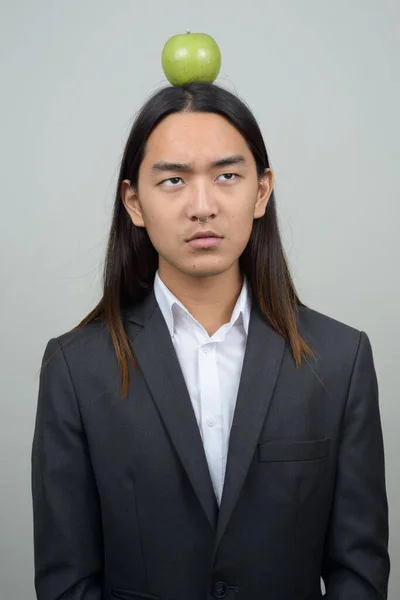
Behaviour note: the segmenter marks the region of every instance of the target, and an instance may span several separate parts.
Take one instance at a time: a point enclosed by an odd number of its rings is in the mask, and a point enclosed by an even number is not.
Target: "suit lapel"
[[[271,327],[267,323],[253,304],[249,327],[248,337],[235,411],[231,430],[224,486],[219,515],[215,547],[215,552],[229,521],[243,485],[256,449],[259,438],[272,398],[273,392],[280,368],[285,346],[285,340]]]
[[[280,368],[285,348],[285,341],[264,319],[253,303],[241,377],[231,431],[223,493],[219,513],[202,441],[186,385],[167,326],[152,291],[145,300],[126,310],[128,320],[141,326],[137,333],[128,325],[128,334],[134,354],[174,446],[196,494],[212,527],[216,530],[215,553],[228,524],[247,475],[272,398],[273,392]]]
[[[174,446],[196,494],[213,529],[216,529],[218,507],[198,426],[184,379],[168,329],[157,303],[153,292],[140,304],[128,310],[128,320],[143,326],[135,336],[128,324],[128,333],[134,354]]]

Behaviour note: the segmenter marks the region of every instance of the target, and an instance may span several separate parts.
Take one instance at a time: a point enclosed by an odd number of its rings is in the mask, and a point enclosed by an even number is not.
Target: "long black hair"
[[[102,320],[107,323],[112,339],[122,376],[121,396],[126,397],[129,384],[129,359],[138,368],[124,328],[121,312],[124,307],[145,297],[152,288],[158,264],[158,256],[145,229],[133,224],[123,204],[121,197],[122,180],[129,179],[133,188],[137,187],[139,169],[143,159],[147,140],[154,129],[162,120],[172,113],[191,112],[215,113],[224,117],[241,133],[254,157],[259,178],[269,166],[269,161],[264,141],[256,120],[248,106],[231,92],[214,84],[195,82],[183,87],[179,86],[164,87],[153,94],[139,111],[132,126],[123,154],[116,190],[113,214],[103,274],[103,295],[98,304],[74,329],[78,330],[94,320]],[[302,362],[302,355],[315,355],[297,331],[297,306],[304,306],[299,300],[290,274],[278,227],[275,196],[272,191],[264,217],[254,220],[249,241],[239,261],[242,272],[250,283],[252,295],[266,321],[289,343],[297,366]]]

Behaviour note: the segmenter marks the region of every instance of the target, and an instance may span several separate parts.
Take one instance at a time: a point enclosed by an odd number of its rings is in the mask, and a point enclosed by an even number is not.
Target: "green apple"
[[[204,33],[192,33],[188,30],[187,33],[175,35],[168,40],[165,45],[162,52],[162,66],[165,76],[172,85],[179,85],[184,86],[191,82],[207,82],[211,83],[217,78],[221,65],[221,53],[218,45],[214,39],[209,35]]]

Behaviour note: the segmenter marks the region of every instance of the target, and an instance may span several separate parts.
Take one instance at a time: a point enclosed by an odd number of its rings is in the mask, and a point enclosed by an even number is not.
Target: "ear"
[[[254,209],[254,219],[257,219],[263,217],[266,211],[267,204],[272,193],[274,185],[274,175],[271,169],[267,168],[264,173],[259,180],[259,184],[256,201]]]
[[[131,186],[131,181],[126,179],[122,182],[121,187],[121,199],[133,223],[138,227],[145,227],[142,213],[140,205],[138,198],[137,191]]]

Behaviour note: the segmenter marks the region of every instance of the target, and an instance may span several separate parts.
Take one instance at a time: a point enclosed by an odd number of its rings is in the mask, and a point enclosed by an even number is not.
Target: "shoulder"
[[[105,321],[97,320],[78,328],[74,328],[61,333],[54,338],[59,346],[68,353],[72,352],[86,352],[91,349],[97,348],[111,340],[109,329]]]
[[[69,364],[80,366],[84,365],[88,368],[92,367],[96,371],[100,370],[111,363],[116,363],[117,357],[109,325],[103,316],[80,327],[75,327],[52,337],[46,344],[43,360],[57,353],[59,361],[65,359]],[[141,330],[148,317],[149,308],[154,309],[153,305],[149,299],[134,301],[129,307],[122,308],[120,313],[122,330],[131,342]],[[148,307],[145,311],[144,306]]]
[[[348,362],[353,362],[363,338],[369,345],[369,340],[366,333],[349,324],[343,322],[328,315],[305,306],[300,306],[298,310],[298,330],[300,334],[314,351],[321,357],[332,360],[338,363],[343,361]]]
[[[306,306],[299,306],[298,311],[298,319],[299,327],[317,336],[335,336],[344,339],[354,339],[359,337],[361,333],[360,330],[351,325],[336,319],[328,315]]]
[[[81,327],[75,327],[51,338],[48,342],[45,350],[45,354],[61,349],[67,358],[69,357],[78,359],[84,358],[87,363],[90,357],[100,357],[108,355],[111,353],[115,356],[115,351],[110,328],[104,317],[92,321]],[[134,301],[120,310],[120,314],[122,330],[128,337],[131,342],[142,328],[150,317],[157,305],[154,295],[150,293],[143,298]]]
[[[108,326],[104,321],[96,320],[78,328],[74,327],[50,338],[46,343],[42,360],[42,364],[48,361],[54,364],[54,368],[59,364],[66,363],[70,366],[77,367],[80,371],[84,365],[85,369],[91,365],[95,366],[104,363],[103,361],[112,360],[115,355],[112,340]]]

